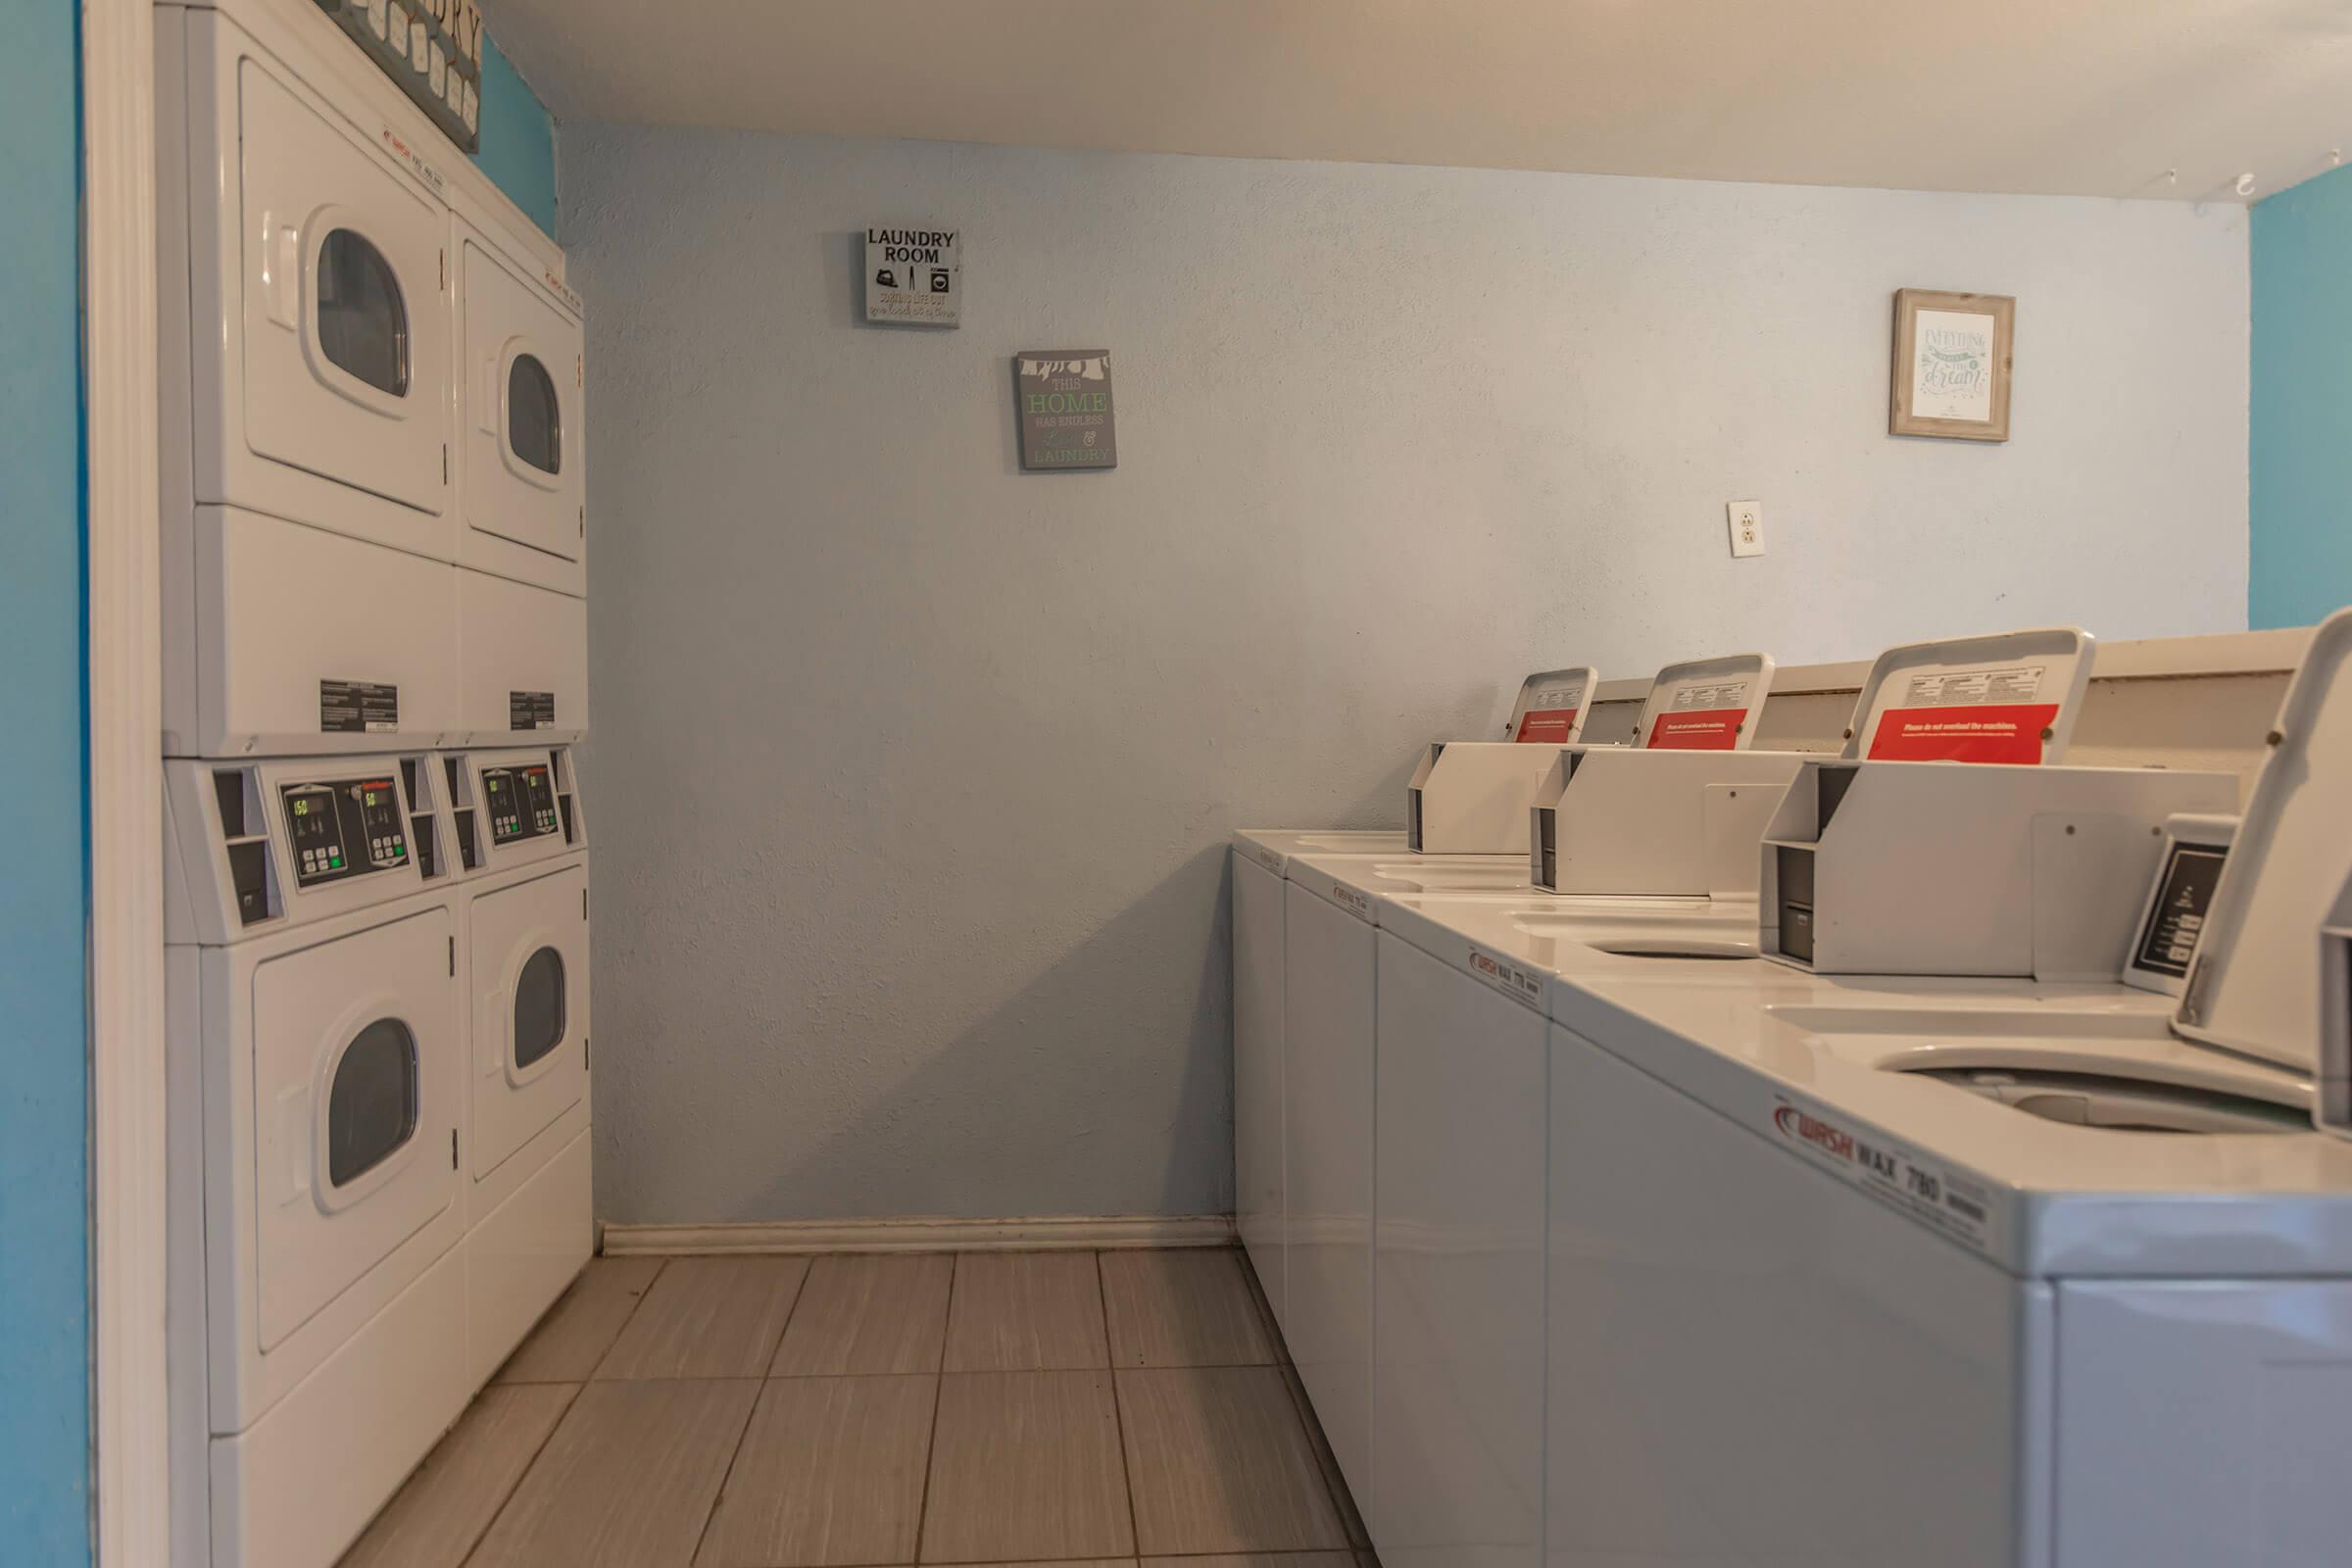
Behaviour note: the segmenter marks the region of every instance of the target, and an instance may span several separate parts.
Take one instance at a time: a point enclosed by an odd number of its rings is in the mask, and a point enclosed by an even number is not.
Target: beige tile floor
[[[1143,1251],[595,1259],[347,1555],[342,1568],[834,1568],[1043,1563],[1091,1568],[1184,1559],[1170,1568],[1368,1568],[1360,1524],[1308,1415],[1242,1254],[1229,1249]]]

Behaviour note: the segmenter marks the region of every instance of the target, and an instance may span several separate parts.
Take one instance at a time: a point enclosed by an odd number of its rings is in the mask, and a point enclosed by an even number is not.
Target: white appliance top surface
[[[1517,902],[1549,897],[1528,883],[1528,858],[1522,856],[1314,855],[1293,856],[1286,875],[1311,892],[1378,926],[1389,901],[1399,896],[1443,896],[1486,902]],[[1599,905],[1641,906],[1673,901],[1628,900],[1582,901]],[[1703,906],[1704,900],[1682,901]]]
[[[1514,973],[1510,991],[1541,1010],[1545,1004],[1540,991],[1544,981],[1562,974],[1657,971],[1700,980],[1722,970],[1758,970],[1778,967],[1754,956],[1758,910],[1754,901],[1711,900],[1701,897],[1588,898],[1532,892],[1524,899],[1439,894],[1386,895],[1377,923],[1399,938],[1477,978],[1494,983],[1497,962]],[[1710,956],[1690,958],[1655,956],[1702,951]]]
[[[1316,853],[1343,855],[1410,855],[1403,830],[1360,830],[1235,829],[1231,835],[1230,844],[1246,856],[1281,874],[1292,856]]]
[[[1584,973],[1551,987],[1554,1019],[1754,1132],[1794,1158],[1812,1160],[2020,1276],[2352,1275],[2352,1145],[2313,1132],[2203,1135],[2111,1130],[2053,1122],[1891,1064],[2119,1073],[2267,1098],[2308,1090],[2292,1073],[2173,1038],[2167,998],[2115,985],[2043,985],[2022,980],[1916,980],[1755,971],[1695,983],[1680,973],[1640,974]],[[1944,1200],[1931,1214],[1902,1186],[1917,1175]],[[1980,1221],[1947,1206],[1956,1193],[1983,1215]]]

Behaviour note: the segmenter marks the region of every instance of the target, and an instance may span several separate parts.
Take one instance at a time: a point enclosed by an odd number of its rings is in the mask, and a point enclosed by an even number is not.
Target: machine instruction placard
[[[865,232],[865,317],[868,321],[958,326],[961,290],[959,231],[941,227],[869,227]]]
[[[321,733],[390,734],[399,729],[398,688],[395,684],[322,679],[319,683],[319,721]]]
[[[556,728],[556,710],[554,693],[542,691],[510,691],[510,728],[514,731],[532,731]]]
[[[1644,746],[1652,750],[1735,750],[1746,715],[1748,683],[1744,678],[1714,683],[1686,685],[1676,689],[1669,708],[1656,718]]]
[[[1515,740],[1520,743],[1568,744],[1573,739],[1577,716],[1585,703],[1584,681],[1579,679],[1540,686],[1528,694],[1526,707]]]
[[[1784,1092],[1773,1092],[1766,1109],[1769,1133],[1775,1141],[1795,1150],[1838,1177],[1980,1253],[1993,1255],[2000,1215],[1994,1191],[1984,1180],[1926,1156],[1868,1128],[1853,1126],[1825,1108]]]
[[[1022,466],[1034,470],[1060,470],[1116,467],[1116,444],[1111,373],[1107,350],[1028,351],[1015,357],[1016,416],[1019,423]]]
[[[1905,705],[1884,712],[1867,753],[1869,760],[1925,760],[2031,764],[2042,761],[2044,746],[2059,711],[2059,704],[2038,701],[2047,666],[2034,665],[1921,672],[1912,677],[1905,692]]]

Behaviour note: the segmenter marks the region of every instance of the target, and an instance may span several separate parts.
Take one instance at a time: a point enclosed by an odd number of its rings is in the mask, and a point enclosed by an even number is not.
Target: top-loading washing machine
[[[461,1236],[465,1029],[458,909],[435,817],[429,756],[170,762],[166,771],[171,1336],[174,1562],[185,1568],[328,1568],[462,1409],[467,1397]]]
[[[1527,885],[1527,865],[1520,858],[1392,855],[1295,855],[1283,885],[1280,1153],[1282,1173],[1280,1250],[1287,1307],[1282,1324],[1288,1348],[1341,1468],[1357,1497],[1370,1500],[1374,1129],[1377,935],[1396,900],[1426,896],[1518,910],[1541,897]],[[1577,907],[1651,929],[1654,923],[1707,915],[1707,899],[1576,900]]]
[[[1293,858],[1306,854],[1402,856],[1420,853],[1423,793],[1439,747],[1432,747],[1408,790],[1409,830],[1237,830],[1232,836],[1230,912],[1234,977],[1236,1196],[1237,1229],[1279,1325],[1290,1316],[1283,1246],[1284,1178],[1284,880]],[[1581,733],[1596,682],[1590,667],[1533,672],[1519,686],[1502,743],[1465,743],[1440,781],[1432,808],[1440,833],[1513,846],[1515,833],[1524,837],[1524,793],[1542,774],[1552,745]],[[1505,866],[1491,873],[1514,878],[1523,874]]]
[[[1524,853],[1528,808],[1557,747],[1579,740],[1596,696],[1599,676],[1590,665],[1533,673],[1522,683],[1501,742],[1438,741],[1427,745],[1406,789],[1406,843],[1414,853],[1495,855]]]
[[[1537,893],[1520,902],[1396,894],[1383,897],[1371,977],[1374,1244],[1372,1481],[1374,1542],[1387,1561],[1481,1548],[1531,1563],[1542,1550],[1544,1311],[1548,988],[1566,973],[1660,974],[1697,992],[1740,978],[1768,984],[1774,968],[1757,957],[1759,837],[1807,757],[1745,751],[1755,698],[1770,682],[1770,662],[1754,655],[1668,666],[1644,707],[1642,749],[1568,747],[1532,813],[1530,869],[1559,888],[1668,896],[1638,920],[1608,900]],[[2056,649],[1993,639],[1965,649],[1971,659],[2029,653],[2070,709],[2087,667],[2087,638],[2068,631],[2064,679]],[[2170,809],[2209,808],[2220,781],[2147,775]],[[1882,668],[1913,672],[1955,645],[1922,645],[1882,658]]]
[[[172,756],[270,756],[435,746],[457,726],[457,655],[451,455],[453,414],[447,181],[426,122],[317,8],[239,0],[215,6],[157,8],[165,751]]]
[[[436,761],[447,800],[456,871],[469,1053],[464,1112],[469,1155],[465,1166],[467,1364],[474,1383],[485,1382],[578,1273],[592,1251],[590,896],[587,826],[568,746],[443,753]]]
[[[458,438],[457,593],[459,713],[452,744],[474,746],[578,740],[588,728],[586,436],[582,302],[534,245],[506,226],[486,205],[454,191],[453,280],[456,288]]]

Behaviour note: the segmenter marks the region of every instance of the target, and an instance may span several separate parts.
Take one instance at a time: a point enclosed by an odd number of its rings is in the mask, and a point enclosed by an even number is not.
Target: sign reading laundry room
[[[1038,470],[1116,467],[1115,424],[1109,358],[1107,350],[1028,351],[1015,358],[1017,416],[1020,428],[1023,467]]]
[[[865,315],[868,321],[892,321],[956,326],[959,324],[960,277],[959,231],[937,227],[869,227],[865,232]]]
[[[481,8],[471,0],[316,0],[384,74],[392,78],[463,152],[477,152],[483,29]]]

